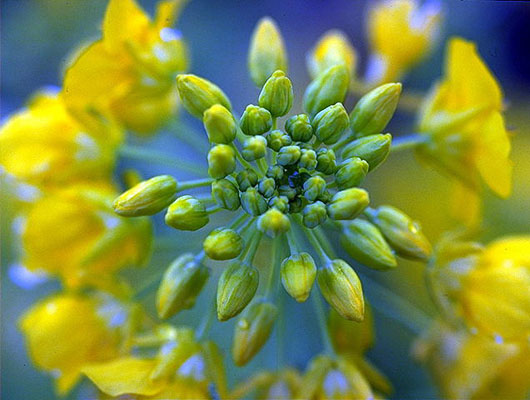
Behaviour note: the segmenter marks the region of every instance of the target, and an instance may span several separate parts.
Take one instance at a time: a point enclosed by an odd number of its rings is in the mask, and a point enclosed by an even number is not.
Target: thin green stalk
[[[202,154],[208,153],[209,148],[209,143],[205,140],[206,134],[198,131],[187,124],[183,122],[181,118],[177,118],[171,122],[169,132],[171,135],[189,145]]]
[[[419,134],[412,134],[406,136],[398,137],[393,139],[390,151],[393,152],[397,152],[410,149],[415,147],[425,142],[425,137]]]
[[[271,130],[276,130],[277,128],[277,117],[273,117],[272,120],[272,126]]]
[[[198,342],[203,341],[206,337],[208,333],[215,318],[217,309],[215,292],[214,291],[209,309],[207,314],[203,316],[199,325],[196,331],[196,336]]]
[[[233,142],[231,145],[234,150],[236,158],[243,167],[254,171],[257,175],[261,175],[261,171],[256,170],[256,168],[243,158],[239,150],[236,145]]]
[[[292,229],[290,229],[287,233],[286,235],[287,237],[290,254],[293,255],[299,253],[299,250],[295,235]]]
[[[324,346],[324,350],[328,355],[333,356],[334,352],[329,335],[329,332],[327,328],[326,318],[323,303],[320,297],[318,290],[312,290],[311,293],[312,300],[316,311],[319,327],[321,333]]]
[[[279,264],[277,259],[279,251],[279,239],[274,237],[272,245],[272,251],[270,269],[267,284],[265,290],[265,297],[270,297],[275,282],[277,278],[276,277],[277,273],[276,273],[279,268]]]
[[[237,215],[229,225],[229,228],[232,229],[236,230],[240,224],[245,223],[243,222],[249,218],[249,215],[246,213],[242,212],[238,215]]]
[[[211,215],[224,209],[221,206],[217,205],[207,210],[207,212],[210,216]]]
[[[316,237],[320,242],[325,251],[329,256],[333,258],[337,258],[336,254],[332,245],[327,236],[323,233],[321,226],[314,228],[313,232]]]
[[[252,237],[249,246],[248,244],[248,249],[244,257],[242,262],[248,264],[252,264],[252,262],[258,249],[262,236],[261,232],[257,230],[255,230],[255,231],[252,235]]]
[[[256,161],[257,165],[263,175],[265,175],[268,169],[268,164],[265,158],[261,158],[257,160]]]
[[[313,231],[306,227],[302,225],[300,225],[305,233],[309,241],[323,263],[323,264],[327,264],[330,260],[329,256],[328,255],[314,234]]]
[[[191,180],[182,182],[178,182],[178,190],[181,191],[187,190],[195,188],[207,186],[211,185],[211,183],[215,180],[211,178],[203,178],[201,179]]]

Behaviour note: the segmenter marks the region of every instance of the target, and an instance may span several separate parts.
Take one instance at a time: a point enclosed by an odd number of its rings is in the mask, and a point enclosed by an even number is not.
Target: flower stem
[[[311,294],[312,300],[316,311],[319,327],[321,333],[324,346],[324,350],[328,355],[333,356],[334,352],[329,335],[326,322],[326,317],[322,300],[319,293],[317,289],[312,289]]]
[[[327,264],[330,260],[329,256],[328,255],[313,232],[313,231],[306,227],[302,225],[300,225],[305,233],[309,241],[314,249],[317,253],[323,263],[323,264]]]
[[[206,315],[204,315],[196,331],[196,337],[199,342],[205,339],[210,329],[212,323],[215,318],[217,309],[216,302],[216,296],[214,291],[210,305],[209,309]]]
[[[279,256],[279,243],[278,238],[273,238],[272,249],[270,269],[268,279],[265,291],[265,297],[270,297],[274,284],[276,280],[277,271],[279,268],[279,264],[278,260]]]
[[[203,154],[207,153],[209,148],[208,142],[203,139],[207,136],[205,134],[196,130],[189,125],[183,122],[181,118],[177,118],[171,122],[169,131],[171,135],[192,147],[200,153]]]
[[[243,262],[244,263],[248,264],[252,264],[252,262],[259,246],[262,237],[262,233],[257,230],[256,229],[252,235],[252,238],[248,247],[247,252],[244,257]]]
[[[413,148],[425,142],[424,136],[417,134],[412,134],[404,136],[393,139],[390,151],[393,152],[397,152]]]
[[[213,181],[214,183],[214,179],[210,178],[202,178],[204,179],[199,179],[181,182],[178,183],[178,190],[181,191],[187,190],[200,187],[209,186]]]

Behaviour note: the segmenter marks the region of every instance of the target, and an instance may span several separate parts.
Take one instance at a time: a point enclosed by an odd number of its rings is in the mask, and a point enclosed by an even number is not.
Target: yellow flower
[[[455,330],[441,321],[436,321],[425,335],[416,342],[413,349],[414,355],[428,366],[444,398],[457,400],[472,399],[480,400],[485,399],[511,400],[526,399],[530,391],[530,351],[526,345],[498,343],[486,336],[471,334],[464,330]]]
[[[132,0],[110,0],[103,23],[103,38],[78,51],[77,56],[66,70],[63,91],[66,103],[69,109],[81,118],[90,119],[94,110],[111,115],[129,129],[144,134],[153,133],[168,121],[176,111],[178,94],[175,88],[175,78],[177,74],[186,70],[188,65],[187,49],[179,32],[171,28],[185,0],[171,0],[161,1],[158,5],[155,19],[152,22],[142,9]]]
[[[300,388],[301,378],[300,374],[297,370],[290,368],[286,368],[275,372],[258,372],[246,381],[236,386],[229,396],[230,399],[241,399],[248,398],[248,395],[256,390],[256,399],[293,399]]]
[[[372,55],[369,61],[367,79],[370,83],[377,84],[394,81],[398,79],[425,56],[431,49],[439,26],[441,14],[438,3],[431,2],[420,7],[417,0],[386,0],[378,3],[369,11],[367,31],[372,51]]]
[[[106,277],[119,269],[131,264],[140,264],[150,255],[151,235],[151,225],[149,220],[143,218],[137,219],[127,219],[117,216],[112,209],[112,202],[118,192],[111,184],[94,182],[89,185],[78,184],[47,194],[33,204],[23,219],[21,238],[24,253],[22,263],[30,270],[43,270],[51,274],[59,276],[67,286],[74,287],[84,284],[103,284]]]
[[[111,124],[100,120],[89,128],[71,115],[66,109],[62,96],[49,92],[40,92],[30,101],[27,108],[12,115],[0,129],[0,164],[6,171],[22,181],[39,186],[54,186],[81,179],[95,179],[106,177],[114,167],[116,147],[122,136],[121,130]]]
[[[81,368],[89,363],[105,361],[118,356],[119,352],[121,335],[120,330],[128,317],[128,309],[108,295],[100,294],[85,295],[62,293],[50,297],[35,305],[23,315],[20,321],[20,327],[26,339],[30,355],[34,363],[40,368],[52,373],[56,380],[56,389],[60,395],[66,394],[78,381],[81,375]]]
[[[320,39],[307,57],[307,65],[311,78],[316,79],[322,73],[333,66],[342,64],[346,66],[352,77],[355,73],[357,59],[357,55],[355,49],[351,44],[348,38],[343,32],[336,30],[332,30],[325,33]]]

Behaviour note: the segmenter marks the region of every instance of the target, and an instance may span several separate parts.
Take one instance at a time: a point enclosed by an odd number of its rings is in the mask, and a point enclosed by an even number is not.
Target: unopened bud
[[[312,121],[312,125],[314,130],[315,135],[319,140],[325,144],[330,145],[335,143],[339,140],[343,133],[348,128],[349,122],[348,115],[344,107],[340,102],[327,107],[317,114]]]
[[[329,106],[344,101],[349,85],[349,72],[346,66],[342,65],[336,65],[321,73],[307,88],[304,95],[304,109],[312,116]]]
[[[169,207],[165,216],[165,221],[167,225],[179,230],[194,231],[200,229],[210,221],[204,205],[200,201],[193,197],[188,195],[184,195],[176,199]]]
[[[358,216],[369,204],[369,198],[368,194],[365,190],[357,188],[352,188],[337,192],[332,198],[330,202],[327,206],[328,215],[333,219],[338,220],[351,220]]]
[[[300,147],[295,145],[287,146],[281,148],[279,152],[277,160],[278,164],[283,165],[291,165],[297,163],[301,156],[301,152]]]
[[[288,217],[283,213],[276,208],[271,208],[260,216],[257,221],[257,226],[260,231],[264,233],[269,237],[273,238],[283,233],[287,232],[290,228],[290,221]]]
[[[277,152],[283,147],[290,145],[292,141],[291,137],[284,132],[280,130],[275,130],[266,136],[268,147]]]
[[[354,187],[359,185],[365,177],[368,172],[369,168],[369,164],[364,160],[358,157],[354,157],[347,159],[340,165],[335,174],[335,181],[337,182],[339,189],[346,189]]]
[[[114,211],[119,215],[128,217],[153,215],[167,207],[175,198],[177,191],[177,183],[175,179],[168,175],[161,175],[139,183],[116,198],[113,204]]]
[[[292,84],[288,77],[286,77],[284,72],[280,70],[276,70],[272,75],[265,83],[260,93],[258,101],[259,106],[265,108],[270,111],[271,115],[276,118],[286,115],[292,107],[293,97],[293,91]]]
[[[346,65],[350,76],[354,74],[357,56],[355,50],[346,36],[343,32],[336,30],[331,30],[322,37],[308,56],[307,60],[307,64],[310,75],[313,79],[330,67],[337,65]]]
[[[311,149],[302,149],[301,151],[301,155],[298,166],[307,170],[308,171],[312,171],[316,169],[317,163],[317,156],[315,151]]]
[[[285,185],[281,185],[278,187],[278,191],[280,195],[285,197],[290,201],[294,199],[297,195],[298,193],[296,189],[292,187],[287,184],[283,184]]]
[[[306,142],[310,141],[313,135],[313,128],[310,122],[308,115],[304,114],[301,114],[290,117],[285,124],[285,128],[290,137],[295,141],[300,142]]]
[[[314,228],[319,225],[323,223],[327,218],[327,211],[326,207],[324,203],[320,201],[316,201],[315,203],[309,204],[304,207],[302,212],[303,214],[303,223],[306,227],[310,228]]]
[[[327,175],[330,175],[334,173],[337,167],[335,154],[333,150],[325,148],[317,150],[317,168],[316,166],[317,171],[321,172]]]
[[[258,181],[258,177],[255,171],[251,169],[244,169],[237,174],[236,178],[240,191],[246,191],[247,189],[256,185]]]
[[[226,228],[218,228],[209,233],[203,243],[203,249],[208,257],[214,260],[228,260],[237,257],[242,251],[244,242],[240,235],[234,230]]]
[[[220,144],[230,144],[235,139],[237,131],[236,121],[231,112],[223,106],[219,104],[215,104],[204,112],[203,117],[203,123],[210,142]]]
[[[302,252],[304,253],[294,254],[284,260],[281,265],[281,278],[283,286],[288,293],[298,302],[304,302],[308,298],[315,280],[317,268],[313,259],[308,253]]]
[[[239,191],[237,187],[230,181],[226,179],[221,179],[212,183],[212,194],[218,205],[227,210],[234,211],[238,209],[240,205]]]
[[[239,124],[241,129],[244,134],[251,136],[261,135],[267,132],[271,129],[272,125],[272,117],[270,113],[267,109],[258,106],[252,105],[248,105],[240,119]]]
[[[305,181],[303,185],[304,195],[305,198],[310,201],[314,201],[323,193],[326,188],[326,182],[321,176],[315,175]]]
[[[322,294],[329,304],[343,317],[347,319],[360,322],[364,317],[364,301],[362,287],[360,280],[354,270],[344,261],[340,259],[336,259],[331,261],[317,272],[317,279],[320,290]]]
[[[280,212],[285,213],[289,210],[289,202],[287,197],[283,196],[275,196],[270,199],[268,203],[271,208],[275,208],[279,210]]]
[[[266,177],[268,178],[262,178],[259,183],[258,186],[258,191],[266,198],[270,198],[274,193],[276,189],[276,184],[275,179],[271,178]]]
[[[390,151],[392,136],[389,134],[378,134],[364,137],[355,140],[346,146],[342,152],[342,156],[344,159],[354,157],[358,157],[369,163],[369,171],[373,170],[383,162],[385,161]]]
[[[172,262],[165,272],[157,292],[156,306],[158,314],[161,319],[169,318],[184,309],[188,309],[193,307],[209,275],[208,269],[199,263],[191,253],[182,255]]]
[[[207,80],[191,74],[181,74],[176,77],[178,91],[183,105],[188,112],[200,119],[203,119],[203,113],[212,106],[216,104],[219,104],[225,107],[226,109],[231,110],[231,104],[227,97],[219,87]]]
[[[217,316],[220,321],[225,321],[235,316],[241,312],[253,298],[257,289],[259,281],[259,275],[258,271],[255,267],[237,262],[231,265],[223,272],[218,281],[217,296]]]
[[[250,215],[257,216],[263,214],[268,208],[267,202],[263,196],[256,189],[251,187],[241,194],[241,205],[244,210]]]
[[[235,152],[231,146],[223,144],[213,146],[208,153],[208,173],[212,178],[219,179],[223,178],[230,174],[235,170],[236,166]]]
[[[266,176],[272,178],[276,181],[278,181],[282,179],[284,175],[284,168],[281,166],[277,165],[273,165],[269,167],[267,171]]]
[[[267,148],[267,140],[262,136],[255,136],[248,138],[244,141],[242,151],[242,155],[245,160],[249,161],[253,161],[265,157]]]

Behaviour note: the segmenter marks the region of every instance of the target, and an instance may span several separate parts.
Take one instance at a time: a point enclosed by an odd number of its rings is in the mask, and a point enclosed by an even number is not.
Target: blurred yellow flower
[[[153,134],[172,117],[176,111],[178,95],[175,89],[175,78],[177,74],[186,70],[188,65],[187,49],[178,31],[171,28],[185,2],[184,0],[166,0],[158,3],[155,19],[152,22],[134,0],[110,0],[103,23],[103,38],[79,50],[78,55],[66,70],[63,86],[64,97],[68,108],[81,118],[90,119],[94,111],[111,115],[129,129],[142,134]]]
[[[64,284],[70,287],[74,287],[85,284],[100,285],[105,283],[105,277],[121,268],[133,264],[140,264],[149,257],[152,237],[150,220],[144,219],[126,219],[118,216],[113,212],[112,203],[118,192],[111,184],[94,182],[89,185],[79,184],[47,194],[35,202],[23,218],[21,233],[23,252],[22,263],[30,270],[43,270],[62,279]]]
[[[20,327],[26,339],[30,355],[34,363],[40,368],[51,372],[56,380],[56,390],[61,395],[65,395],[78,381],[81,375],[81,368],[87,364],[111,359],[118,356],[119,352],[121,335],[120,331],[128,317],[128,311],[124,306],[110,296],[99,293],[88,295],[61,293],[45,299],[35,305],[23,315],[20,321]]]
[[[122,138],[122,131],[115,126],[102,120],[89,128],[69,114],[65,107],[62,96],[49,92],[40,92],[33,97],[27,108],[12,115],[0,129],[0,166],[18,179],[37,186],[57,186],[76,180],[98,179],[109,175],[114,165],[116,147]]]
[[[351,44],[347,36],[342,32],[338,30],[330,30],[323,35],[312,50],[307,56],[307,65],[311,78],[316,79],[322,73],[333,66],[342,64],[346,66],[352,77],[355,73],[357,61],[357,55],[355,49]]]
[[[228,397],[231,399],[241,399],[248,398],[249,394],[256,392],[255,398],[260,400],[273,399],[293,399],[300,388],[301,378],[300,374],[297,370],[290,368],[286,368],[275,372],[270,372],[266,371],[257,373],[247,380],[237,385]]]
[[[424,57],[428,54],[433,44],[440,22],[441,12],[439,4],[435,1],[427,2],[420,7],[417,0],[385,0],[377,3],[369,12],[367,30],[372,52],[367,71],[367,81],[374,85],[397,80]]]

